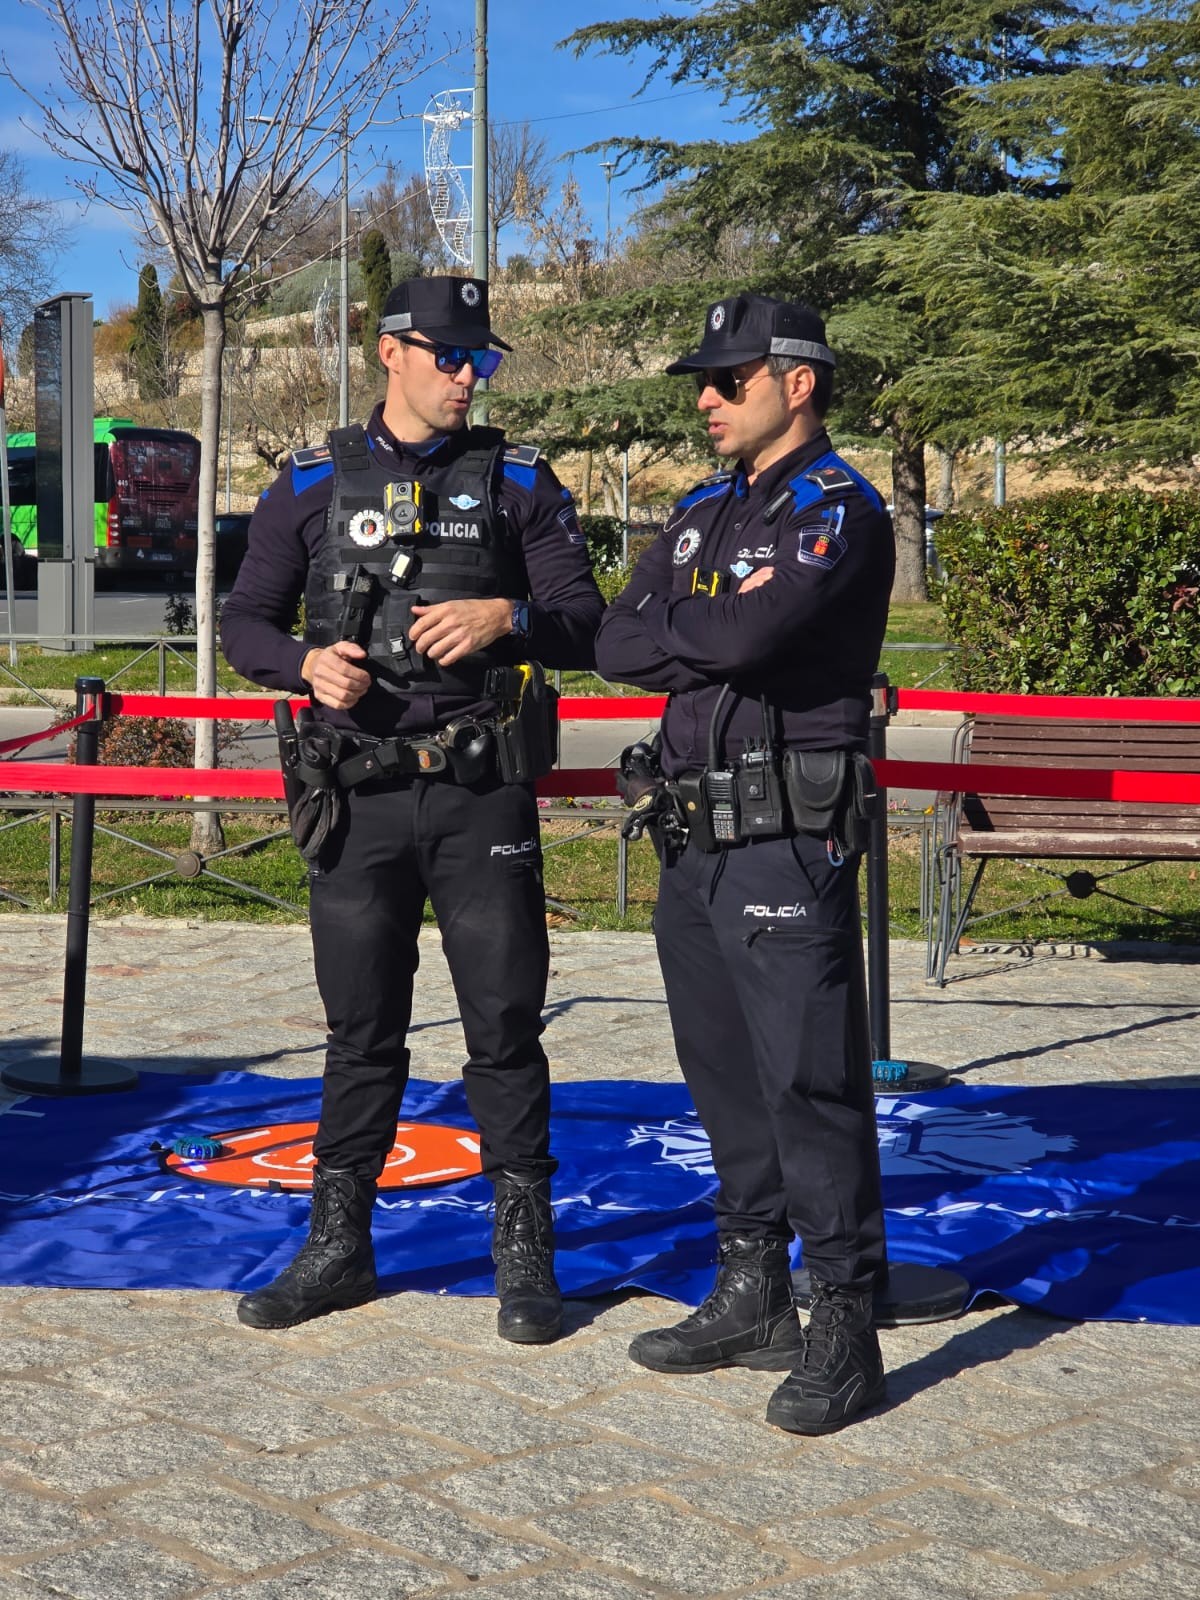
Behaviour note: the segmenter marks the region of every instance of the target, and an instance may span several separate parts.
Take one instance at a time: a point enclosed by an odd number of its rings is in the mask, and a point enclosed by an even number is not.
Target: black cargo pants
[[[679,1063],[710,1141],[719,1185],[716,1206],[719,1232],[754,1237],[798,1235],[806,1266],[826,1282],[856,1289],[871,1287],[884,1258],[884,1230],[857,881],[858,857],[833,867],[822,840],[802,835],[749,842],[708,855],[692,847],[663,863],[654,925]]]
[[[538,1177],[549,1173],[549,1065],[539,1040],[549,967],[538,813],[533,789],[495,781],[470,787],[417,777],[368,783],[346,792],[344,814],[311,873],[310,917],[317,981],[329,1028],[320,1120],[313,1153],[325,1165],[378,1175],[393,1144],[411,1056],[406,1044],[419,956],[417,938],[427,895],[434,910],[458,1000],[467,1048],[464,1081],[470,1111],[480,1133],[484,1173],[503,1169]]]

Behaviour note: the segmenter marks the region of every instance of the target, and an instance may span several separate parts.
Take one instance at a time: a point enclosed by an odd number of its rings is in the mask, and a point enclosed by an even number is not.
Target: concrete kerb
[[[500,1345],[490,1301],[406,1294],[278,1336],[240,1328],[230,1295],[11,1289],[0,1290],[0,1479],[7,1507],[0,1542],[0,1600],[54,1595],[185,1600],[475,1596],[477,1600],[677,1600],[754,1595],[759,1600],[1084,1596],[1091,1600],[1191,1600],[1200,1589],[1200,1329],[1070,1323],[1002,1305],[978,1306],[956,1322],[886,1331],[890,1404],[841,1434],[811,1442],[780,1434],[762,1420],[773,1376],[729,1371],[689,1380],[654,1377],[624,1358],[630,1334],[679,1315],[672,1305],[639,1294],[573,1306],[566,1339],[543,1349]],[[923,943],[892,942],[892,1024],[898,1049],[943,1062],[965,1081],[1047,1083],[1194,1081],[1197,994],[1192,958],[1078,947],[1052,957],[1021,948],[977,947],[956,959],[945,991],[925,988]],[[125,918],[93,922],[85,1049],[180,1073],[219,1070],[234,1055],[275,1076],[315,1076],[324,1044],[306,928]],[[546,1041],[558,1079],[676,1076],[651,935],[554,932]],[[62,917],[0,916],[0,1058],[54,1032],[61,1000]],[[461,1070],[461,1030],[436,931],[422,935],[413,1071],[437,1079]],[[29,1122],[0,1114],[0,1134],[28,1136]]]

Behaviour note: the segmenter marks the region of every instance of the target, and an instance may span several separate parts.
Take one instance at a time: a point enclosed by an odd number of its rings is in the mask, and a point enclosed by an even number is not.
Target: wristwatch
[[[531,630],[530,611],[529,602],[522,600],[513,602],[511,621],[510,635],[522,639],[528,638]]]

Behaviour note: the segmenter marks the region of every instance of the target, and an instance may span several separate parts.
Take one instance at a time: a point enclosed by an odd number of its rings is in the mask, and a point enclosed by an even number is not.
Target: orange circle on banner
[[[311,1150],[317,1122],[265,1125],[206,1135],[219,1141],[225,1151],[220,1156],[197,1160],[171,1152],[165,1155],[166,1169],[190,1179],[232,1187],[267,1187],[274,1183],[288,1189],[310,1189],[315,1158]],[[381,1191],[453,1182],[481,1173],[479,1135],[471,1129],[432,1124],[407,1123],[398,1125],[396,1139],[377,1184]]]

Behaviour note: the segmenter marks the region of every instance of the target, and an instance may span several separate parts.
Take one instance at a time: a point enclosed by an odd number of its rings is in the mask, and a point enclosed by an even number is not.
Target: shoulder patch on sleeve
[[[842,528],[845,517],[845,504],[841,503],[821,513],[819,518],[800,527],[797,531],[797,560],[802,564],[816,566],[826,570],[832,569],[841,559],[848,547]]]
[[[504,452],[504,460],[520,466],[533,467],[541,457],[541,451],[539,447],[526,444],[510,445]]]
[[[829,493],[856,488],[856,482],[849,472],[839,466],[828,466],[826,467],[817,467],[805,475],[808,481],[818,485],[824,493]]]

